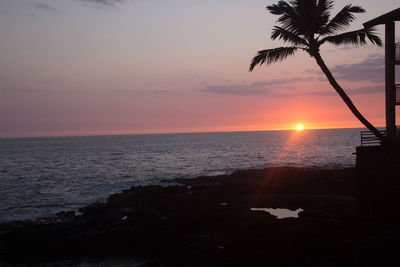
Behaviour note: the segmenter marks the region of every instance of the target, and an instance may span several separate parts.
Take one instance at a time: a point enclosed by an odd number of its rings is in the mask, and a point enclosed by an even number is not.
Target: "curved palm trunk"
[[[334,88],[351,111],[357,118],[357,119],[369,129],[381,142],[384,141],[385,138],[382,133],[377,130],[368,120],[364,118],[364,116],[360,113],[351,100],[341,87],[336,81],[332,74],[328,68],[325,64],[320,54],[318,52],[313,55],[316,60],[317,63],[326,76],[330,83]]]

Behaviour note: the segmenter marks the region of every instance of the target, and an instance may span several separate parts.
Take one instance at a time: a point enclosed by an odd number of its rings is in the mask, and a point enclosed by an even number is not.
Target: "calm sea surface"
[[[31,138],[20,138],[0,139],[0,222],[18,219],[30,219],[53,214],[58,211],[76,209],[91,202],[104,199],[111,194],[136,185],[158,184],[160,180],[181,177],[193,177],[203,175],[213,175],[229,173],[237,169],[260,168],[272,166],[286,166],[332,168],[355,166],[355,148],[360,142],[360,129],[337,129],[327,130],[248,132],[173,134],[147,135],[69,137]]]

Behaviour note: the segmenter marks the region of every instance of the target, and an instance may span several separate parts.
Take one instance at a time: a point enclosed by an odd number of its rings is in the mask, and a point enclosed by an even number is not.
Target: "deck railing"
[[[396,61],[400,61],[400,42],[395,44],[396,55],[395,58],[396,56]]]
[[[377,146],[381,145],[381,143],[380,141],[372,132],[368,131],[362,131],[361,134],[361,146]],[[386,135],[386,131],[379,131],[384,135]]]
[[[381,145],[381,141],[370,131],[362,131],[361,134],[361,146],[379,146]],[[397,128],[396,133],[397,138],[400,138],[400,128]],[[385,137],[386,135],[386,131],[384,130],[385,131],[380,131]]]

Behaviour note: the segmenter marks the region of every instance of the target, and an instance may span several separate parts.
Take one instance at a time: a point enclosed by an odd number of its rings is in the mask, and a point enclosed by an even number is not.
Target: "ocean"
[[[53,215],[60,211],[75,210],[94,201],[103,201],[111,194],[136,185],[167,184],[159,181],[180,177],[189,178],[206,175],[228,174],[239,169],[262,168],[274,166],[285,166],[323,168],[340,168],[355,166],[355,149],[360,143],[360,133],[362,129],[331,129],[325,130],[242,132],[200,133],[132,135],[28,138],[0,138],[0,221],[24,220]]]

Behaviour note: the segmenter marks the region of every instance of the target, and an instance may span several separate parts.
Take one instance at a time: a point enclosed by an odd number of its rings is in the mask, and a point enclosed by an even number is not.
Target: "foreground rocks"
[[[122,259],[139,258],[148,260],[147,266],[316,266],[398,266],[400,262],[400,226],[396,221],[364,220],[362,214],[356,214],[354,169],[330,170],[291,168],[270,168],[262,170],[239,171],[229,175],[191,179],[175,179],[182,186],[155,186],[135,187],[118,194],[111,195],[106,203],[95,203],[81,209],[82,216],[75,216],[74,212],[61,213],[53,218],[46,218],[31,222],[15,222],[0,225],[0,262],[12,264],[34,264],[83,258],[100,259]],[[250,208],[286,208],[294,210],[300,208],[304,210],[298,219],[278,219],[263,211],[251,211]]]

